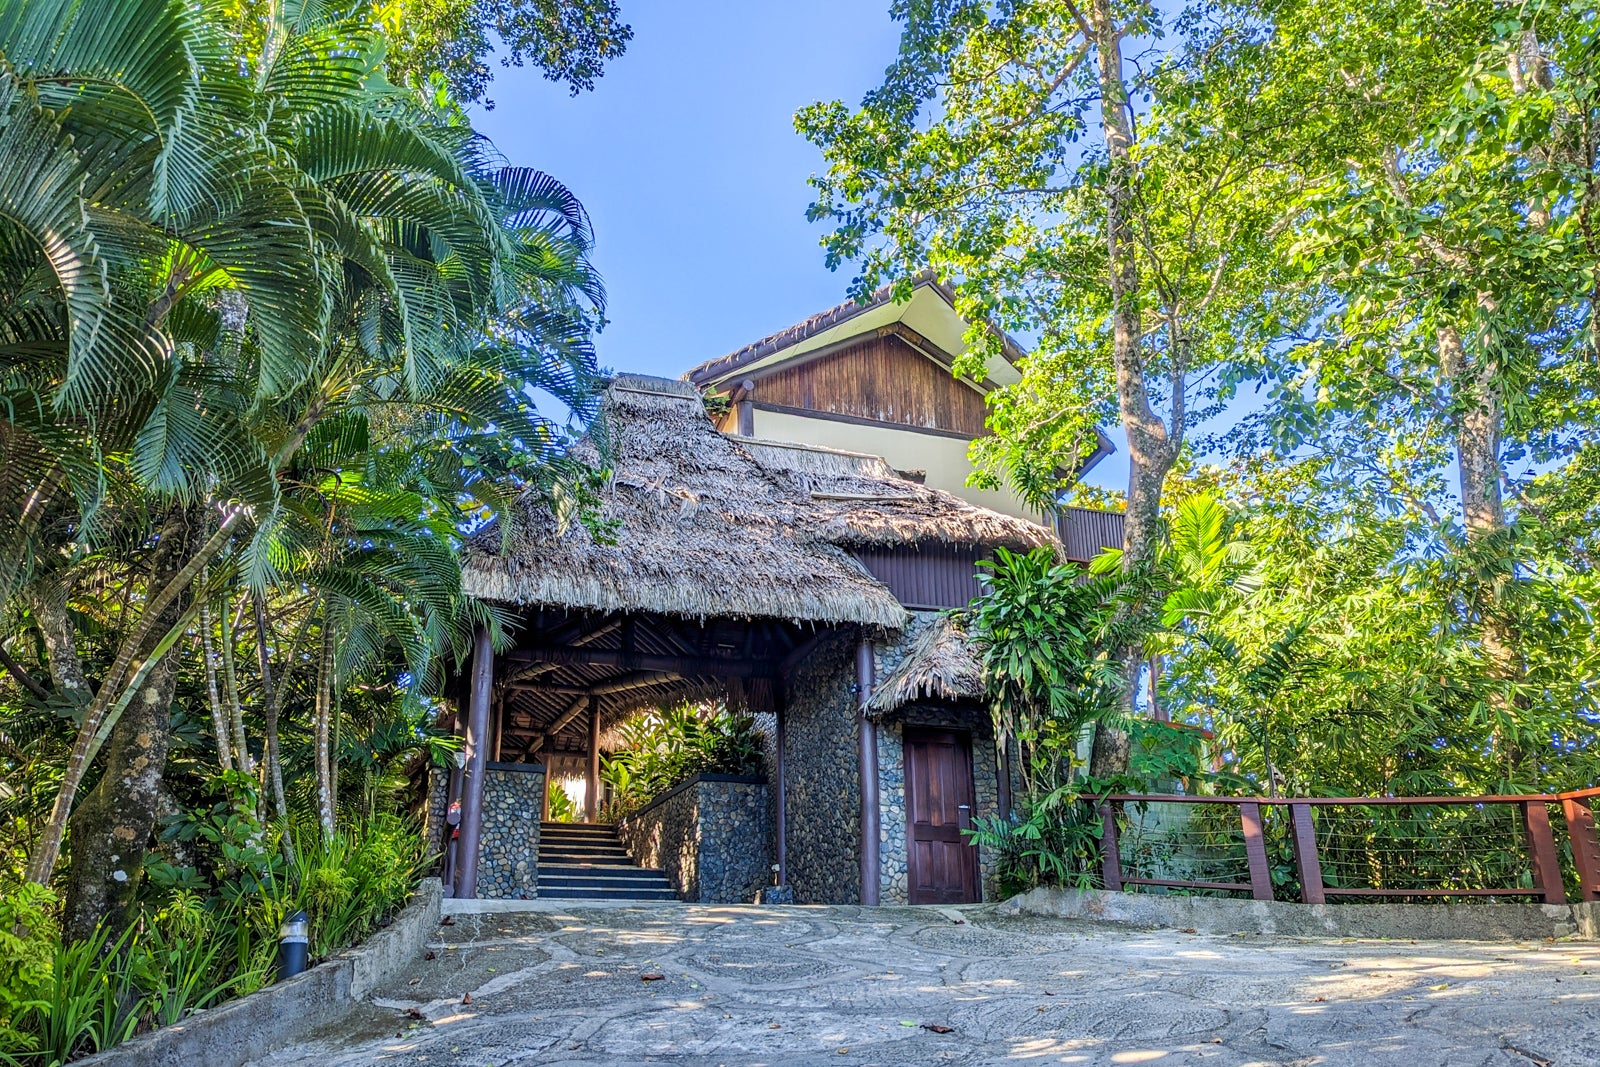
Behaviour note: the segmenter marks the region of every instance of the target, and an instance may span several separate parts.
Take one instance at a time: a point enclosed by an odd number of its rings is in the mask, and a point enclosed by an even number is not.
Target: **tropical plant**
[[[720,702],[712,704],[686,702],[670,708],[652,709],[624,721],[618,728],[620,744],[611,755],[602,759],[601,776],[613,791],[604,817],[613,822],[640,808],[664,792],[700,773],[755,774],[761,769],[761,738],[753,718]]]

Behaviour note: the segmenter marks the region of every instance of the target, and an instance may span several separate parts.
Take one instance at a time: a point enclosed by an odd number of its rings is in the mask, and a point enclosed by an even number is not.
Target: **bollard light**
[[[278,951],[276,979],[280,981],[302,973],[307,967],[309,944],[309,922],[307,914],[303,911],[298,910],[287,915],[280,929],[280,942]]]

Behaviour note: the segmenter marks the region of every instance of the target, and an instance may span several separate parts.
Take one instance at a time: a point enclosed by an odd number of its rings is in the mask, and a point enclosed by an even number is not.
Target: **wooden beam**
[[[773,676],[779,665],[766,661],[754,661],[712,656],[689,657],[685,656],[638,655],[630,656],[621,651],[574,648],[536,648],[515,650],[505,654],[502,659],[513,662],[546,663],[621,667],[635,670],[668,672],[684,676],[706,675],[743,678]]]
[[[607,695],[670,682],[683,680],[679,673],[668,671],[648,671],[634,673],[613,681],[598,685],[585,687],[575,686],[541,685],[537,683],[514,684],[511,688],[523,691],[572,696]]]

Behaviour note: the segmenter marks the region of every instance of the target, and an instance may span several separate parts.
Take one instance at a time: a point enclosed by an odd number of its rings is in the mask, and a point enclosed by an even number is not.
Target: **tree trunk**
[[[267,644],[267,623],[263,595],[255,592],[252,596],[265,714],[265,775],[276,815],[284,822],[286,833],[288,816],[279,749],[280,744],[279,729],[281,705],[278,692],[274,687]],[[291,652],[291,657],[298,652],[299,642],[298,638]],[[287,673],[282,681],[287,684]]]
[[[54,689],[80,705],[88,703],[93,694],[75,645],[75,631],[66,606],[67,590],[65,584],[48,586],[36,585],[26,590],[27,601],[49,657],[48,667]]]
[[[96,788],[86,795],[71,816],[72,848],[63,921],[64,936],[73,940],[87,938],[101,920],[119,930],[139,885],[143,858],[161,810],[164,769],[170,735],[171,709],[177,678],[176,658],[165,656],[144,679],[112,731],[107,747],[104,772]],[[158,590],[179,577],[203,538],[203,512],[175,506],[163,520],[151,567],[150,588]],[[156,623],[169,629],[183,614],[181,598],[175,597],[162,607]]]
[[[1462,504],[1462,517],[1469,548],[1490,544],[1507,530],[1503,499],[1500,453],[1503,405],[1499,392],[1498,366],[1484,354],[1475,364],[1468,358],[1459,329],[1448,325],[1437,332],[1441,368],[1451,383],[1451,396],[1459,412],[1456,423],[1457,462]],[[1504,722],[1517,718],[1518,704],[1510,691],[1523,674],[1518,638],[1511,620],[1494,606],[1512,575],[1497,573],[1483,595],[1484,606],[1481,613],[1481,642],[1489,676],[1497,685],[1489,701]],[[1525,755],[1519,741],[1496,727],[1496,740],[1509,774]]]
[[[1151,558],[1158,530],[1162,486],[1176,456],[1176,443],[1163,420],[1151,408],[1145,377],[1141,339],[1140,273],[1132,215],[1136,169],[1132,156],[1133,130],[1120,46],[1120,31],[1115,23],[1110,0],[1093,0],[1088,13],[1098,57],[1102,128],[1109,159],[1105,196],[1109,286],[1112,299],[1112,359],[1118,391],[1119,410],[1129,443],[1130,472],[1124,523],[1124,570],[1133,570]],[[1125,732],[1106,722],[1097,731],[1089,771],[1098,778],[1126,771],[1130,745]],[[1133,714],[1133,692],[1143,651],[1130,647],[1121,656],[1130,680],[1123,697],[1123,712]]]
[[[213,633],[210,606],[202,606],[199,617],[201,650],[219,766],[224,771],[231,771],[234,765],[227,724],[223,709],[218,683],[213,645]]]
[[[253,770],[240,700],[235,665],[234,630],[230,614],[229,598],[225,595],[219,616],[224,690],[237,766],[242,773],[250,774]]]
[[[333,629],[329,615],[325,610],[322,623],[322,642],[314,712],[314,732],[315,764],[319,818],[325,838],[331,839],[335,831],[335,815],[331,761],[331,694],[334,656]]]
[[[243,513],[241,509],[231,510],[203,546],[165,583],[152,580],[146,588],[159,591],[153,594],[132,633],[122,641],[116,657],[84,713],[49,819],[29,859],[25,880],[39,884],[48,884],[52,878],[77,792],[96,748],[96,739],[105,718],[131,675],[138,676],[133,662],[140,651],[161,640],[156,628],[169,611],[186,594],[207,563],[219,553],[231,535],[231,527]],[[148,682],[157,671],[152,666],[144,681]]]

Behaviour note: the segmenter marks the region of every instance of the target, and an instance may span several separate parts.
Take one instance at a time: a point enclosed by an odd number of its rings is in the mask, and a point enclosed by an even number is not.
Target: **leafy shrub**
[[[667,709],[655,709],[626,721],[620,728],[623,744],[613,755],[602,760],[601,777],[612,789],[602,817],[613,822],[639,809],[664,792],[700,773],[755,774],[761,770],[760,734],[751,715],[730,710],[721,702],[711,705],[686,703]]]
[[[46,1067],[113,1045],[139,1032],[176,1023],[192,1012],[261,987],[275,960],[278,930],[287,913],[304,909],[310,918],[313,959],[325,958],[368,936],[408,899],[427,861],[422,837],[408,821],[395,815],[371,815],[325,840],[315,819],[296,826],[294,859],[285,859],[281,831],[273,832],[228,803],[185,817],[167,828],[173,836],[207,844],[216,864],[209,874],[160,862],[147,863],[148,894],[130,926],[117,937],[104,927],[83,941],[62,945],[53,913],[58,902],[49,891],[29,884],[0,892],[0,1064]]]

